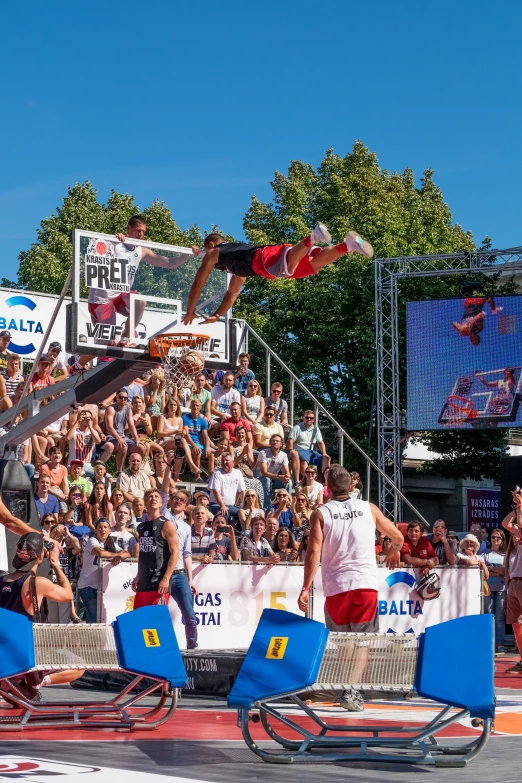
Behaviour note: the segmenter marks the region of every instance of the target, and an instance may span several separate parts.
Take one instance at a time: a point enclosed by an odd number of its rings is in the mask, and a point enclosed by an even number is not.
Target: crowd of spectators
[[[204,370],[195,377],[190,388],[169,388],[160,367],[122,387],[108,399],[79,407],[46,427],[4,456],[22,461],[34,484],[35,502],[43,529],[61,542],[63,571],[78,586],[87,621],[96,620],[98,560],[110,559],[113,564],[138,555],[137,527],[147,520],[144,493],[151,488],[162,492],[162,514],[174,520],[183,516],[190,527],[192,559],[205,564],[232,561],[274,564],[304,562],[313,510],[329,500],[326,479],[331,460],[314,411],[306,410],[298,423],[291,427],[282,383],[272,383],[266,397],[250,366],[250,355],[242,353],[236,371]],[[437,520],[429,537],[418,520],[408,523],[400,561],[425,573],[438,566],[479,566],[487,586],[485,608],[494,614],[497,650],[504,650],[506,578],[510,550],[517,546],[499,529],[490,531],[475,524],[464,538],[447,529],[443,520]],[[10,334],[0,332],[0,411],[17,403],[24,385],[20,357],[7,351]],[[58,342],[53,342],[31,373],[29,390],[58,385],[77,364],[77,357],[65,357]],[[385,538],[376,539],[376,560],[383,563],[391,542]],[[361,497],[363,487],[359,474],[353,471],[351,496]],[[182,478],[199,486],[193,496],[178,486]],[[65,621],[78,619],[74,606],[62,614]]]

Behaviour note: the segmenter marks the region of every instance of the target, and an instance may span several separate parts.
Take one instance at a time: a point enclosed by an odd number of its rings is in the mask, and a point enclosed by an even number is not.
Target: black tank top
[[[0,578],[0,608],[6,609],[17,613],[26,616],[30,621],[34,622],[34,616],[28,613],[23,604],[22,595],[23,586],[27,579],[33,575],[30,573],[25,573],[13,581],[6,581],[7,575]]]
[[[169,542],[162,537],[162,529],[167,520],[164,516],[160,517],[152,521],[147,520],[138,525],[139,549],[138,576],[137,591],[156,591],[166,571],[170,555]]]
[[[252,258],[260,246],[241,243],[226,242],[217,246],[220,251],[218,261],[214,268],[239,276],[244,277],[253,276],[252,263]]]

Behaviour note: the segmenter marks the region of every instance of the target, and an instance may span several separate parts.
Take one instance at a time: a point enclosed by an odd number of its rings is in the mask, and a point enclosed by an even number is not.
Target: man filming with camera
[[[71,586],[59,564],[60,547],[58,542],[45,540],[43,534],[33,531],[20,536],[12,563],[14,571],[0,577],[0,607],[26,616],[31,622],[40,622],[44,619],[42,609],[45,599],[62,604],[72,603],[74,596]],[[39,687],[54,684],[66,684],[82,676],[84,670],[62,670],[57,672],[46,674],[39,672],[31,672],[23,676],[22,680],[14,684],[29,701],[39,701]],[[45,577],[36,576],[36,571],[44,559],[48,558],[56,583]]]

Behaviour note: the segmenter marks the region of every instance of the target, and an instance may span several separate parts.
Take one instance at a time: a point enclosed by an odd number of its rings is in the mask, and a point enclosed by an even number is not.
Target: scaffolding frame
[[[377,465],[392,481],[386,481],[378,472],[379,505],[384,514],[395,520],[403,519],[403,487],[402,454],[406,444],[406,420],[400,406],[399,325],[399,280],[407,278],[438,277],[469,274],[475,272],[490,275],[522,269],[522,246],[501,250],[493,249],[447,254],[379,258],[375,260],[376,355],[376,423],[378,447]]]

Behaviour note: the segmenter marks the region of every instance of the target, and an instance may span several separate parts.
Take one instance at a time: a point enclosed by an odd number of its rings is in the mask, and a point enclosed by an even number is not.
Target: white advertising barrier
[[[247,648],[250,644],[263,609],[268,607],[298,613],[297,600],[302,586],[303,570],[301,565],[266,566],[262,565],[225,563],[210,565],[194,564],[194,581],[199,592],[195,599],[195,610],[198,621],[198,644],[200,649],[228,649]],[[390,572],[384,567],[379,567],[379,601],[380,631],[394,633],[421,632],[428,626],[465,615],[482,613],[482,579],[480,569],[470,568],[438,568],[442,586],[440,598],[424,602],[414,590],[416,575],[415,569],[398,569]],[[124,562],[114,568],[109,564],[101,566],[102,594],[102,622],[110,623],[120,614],[132,610],[134,593],[131,588],[131,582],[137,572],[137,562]],[[320,573],[314,582],[313,599],[313,618],[324,623],[324,598]],[[180,647],[185,648],[185,632],[176,602],[170,601],[169,606]]]
[[[466,615],[478,614],[482,613],[482,573],[479,568],[443,567],[436,569],[441,581],[441,591],[438,598],[428,601],[423,601],[414,588],[419,569],[406,568],[389,571],[384,565],[378,568],[379,576],[379,599],[378,603],[380,631],[388,633],[421,633],[426,627]],[[316,579],[314,583],[313,602],[313,618],[324,623],[324,596],[321,579]]]
[[[271,608],[296,612],[298,597],[302,587],[303,570],[301,565],[285,565],[271,566],[248,564],[223,563],[210,565],[193,564],[193,580],[199,592],[195,599],[194,607],[198,623],[198,648],[203,649],[228,649],[247,648],[252,639],[263,609]],[[102,622],[110,623],[121,613],[132,610],[134,593],[131,588],[131,582],[137,572],[137,562],[123,562],[114,568],[109,564],[102,566]],[[186,645],[184,629],[177,604],[171,600],[169,606],[179,644],[183,649]]]
[[[0,289],[0,331],[7,328],[11,333],[11,340],[7,349],[18,354],[24,359],[34,359],[39,348],[57,303],[58,296],[34,293],[12,289]],[[228,361],[226,326],[224,320],[202,327],[197,324],[190,331],[197,333],[203,333],[210,336],[209,351],[216,354],[224,361]],[[149,328],[139,335],[144,339],[160,330],[172,322],[171,314],[154,308],[146,308],[144,317]],[[66,344],[66,306],[72,299],[66,298],[58,313],[49,341],[59,341],[64,349]],[[169,329],[173,332],[187,331],[181,324]],[[82,302],[79,306],[85,310],[85,316],[88,321],[87,302]],[[176,305],[181,312],[181,303],[168,300],[171,305]],[[118,322],[122,325],[125,319],[119,315]]]

